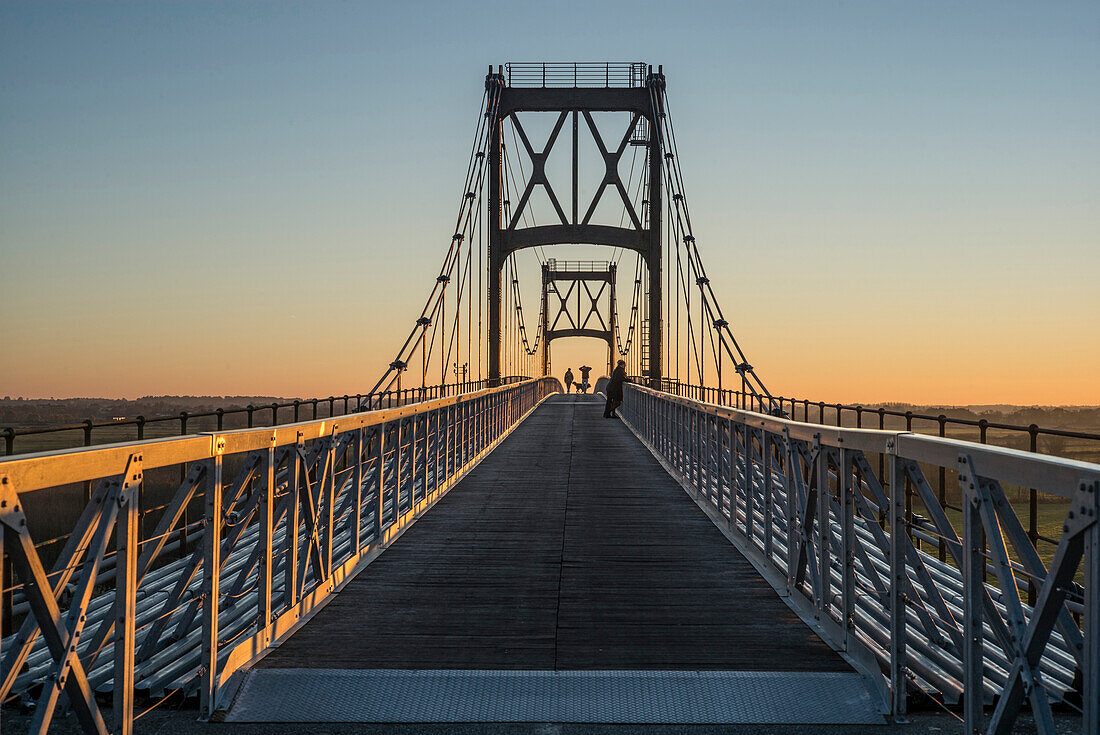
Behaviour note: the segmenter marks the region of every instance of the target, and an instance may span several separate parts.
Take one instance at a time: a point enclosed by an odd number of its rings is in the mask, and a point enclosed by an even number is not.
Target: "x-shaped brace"
[[[82,663],[78,656],[70,656],[71,632],[63,619],[46,572],[26,526],[26,518],[17,492],[7,478],[0,478],[0,520],[6,549],[18,574],[25,582],[25,593],[32,612],[37,621],[51,655],[56,664],[67,667],[67,673],[60,681],[85,732],[106,735],[107,728],[97,704]]]
[[[508,225],[508,230],[514,230],[536,185],[543,185],[560,219],[562,224],[570,224],[556,196],[545,172],[546,161],[550,152],[553,147],[567,117],[568,111],[561,112],[542,152],[536,152],[532,146],[515,113],[510,114],[511,119],[532,163],[532,172],[518,204],[514,210],[512,218]]]
[[[639,118],[638,112],[633,114],[629,126],[618,147],[613,152],[609,152],[595,124],[590,112],[586,110],[583,114],[599,150],[604,159],[606,170],[603,180],[597,189],[593,199],[583,219],[582,224],[588,224],[607,186],[611,185],[615,186],[623,202],[631,221],[636,229],[641,230],[641,223],[618,173],[619,162],[628,145],[633,134]]]

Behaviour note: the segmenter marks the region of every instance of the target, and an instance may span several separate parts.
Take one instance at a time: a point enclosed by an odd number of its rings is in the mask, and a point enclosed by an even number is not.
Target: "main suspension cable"
[[[465,184],[456,222],[455,231],[444,257],[443,264],[417,321],[392,362],[369,393],[374,394],[389,390],[400,380],[400,376],[408,367],[417,350],[429,350],[423,355],[426,372],[426,359],[432,347],[424,345],[428,330],[443,307],[445,293],[457,264],[463,243],[471,233],[474,212],[480,209],[477,204],[482,186],[486,158],[490,143],[493,126],[489,121],[495,120],[499,106],[500,86],[493,86],[484,92],[467,170]],[[365,404],[360,406],[360,410],[371,407]]]
[[[664,89],[651,85],[651,104],[654,117],[660,127],[664,160],[664,188],[669,201],[670,215],[675,214],[674,220],[676,232],[678,269],[682,269],[680,288],[686,287],[686,277],[694,277],[700,296],[700,312],[705,321],[699,327],[711,329],[721,351],[715,353],[716,364],[721,375],[721,359],[723,355],[729,358],[742,378],[743,391],[752,394],[762,407],[769,411],[777,410],[775,401],[751,365],[724,317],[711,283],[705,271],[692,229],[690,214],[684,190],[683,180],[672,117],[668,110],[668,100]],[[680,264],[680,247],[682,243],[686,267]],[[689,334],[691,334],[690,301],[688,306]],[[702,364],[697,355],[698,367]]]

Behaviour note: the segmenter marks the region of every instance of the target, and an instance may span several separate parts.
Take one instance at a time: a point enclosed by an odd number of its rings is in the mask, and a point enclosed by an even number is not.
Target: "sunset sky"
[[[486,69],[508,61],[639,60],[664,66],[699,246],[728,319],[755,367],[774,393],[834,401],[943,403],[1100,404],[1100,3],[856,2],[530,2],[3,3],[0,17],[0,396],[125,396],[184,394],[308,396],[365,392],[389,362],[418,315],[451,235]],[[584,341],[554,349],[555,368],[607,359],[597,342]]]

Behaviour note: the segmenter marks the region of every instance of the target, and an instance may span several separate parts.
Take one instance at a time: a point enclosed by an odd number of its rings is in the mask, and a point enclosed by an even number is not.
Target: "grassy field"
[[[1061,502],[1046,498],[1045,501],[1037,503],[1036,525],[1039,536],[1059,540],[1069,506],[1069,502]],[[1035,547],[1044,564],[1049,567],[1056,550],[1056,545],[1040,539]],[[1013,503],[1013,508],[1026,533],[1028,529],[1029,509],[1027,503]],[[961,535],[962,523],[962,512],[948,507],[946,513],[954,529]],[[1006,537],[1005,544],[1012,560],[1022,563],[1020,555],[1010,541]],[[928,517],[927,511],[921,503],[914,501],[912,511]],[[937,553],[937,546],[924,543],[923,550],[933,554]],[[1083,583],[1084,574],[1083,569],[1079,569],[1075,578],[1078,583]],[[991,572],[986,582],[997,586],[995,577]],[[947,563],[955,566],[948,553]]]

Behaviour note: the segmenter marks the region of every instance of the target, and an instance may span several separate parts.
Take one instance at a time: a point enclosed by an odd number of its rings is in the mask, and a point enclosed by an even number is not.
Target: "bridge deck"
[[[881,722],[855,672],[792,612],[621,422],[602,419],[602,401],[558,396],[544,403],[470,474],[304,626],[254,667],[227,719],[234,721],[480,721]]]
[[[260,667],[443,669],[688,669],[836,671],[850,669],[783,602],[620,421],[603,420],[600,402],[553,398],[537,410],[479,466],[293,636],[259,663]]]

